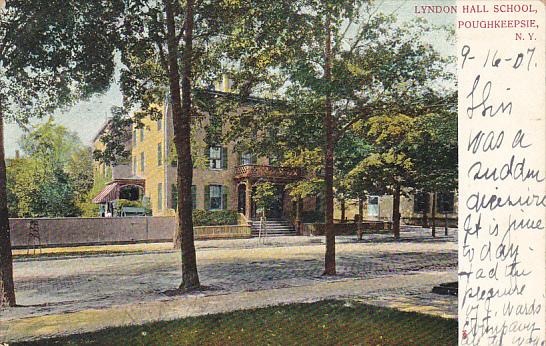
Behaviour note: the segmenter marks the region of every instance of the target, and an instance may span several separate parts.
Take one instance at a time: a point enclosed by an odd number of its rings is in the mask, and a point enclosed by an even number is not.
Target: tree
[[[409,188],[413,186],[413,163],[408,153],[415,129],[414,118],[405,115],[399,114],[394,116],[387,115],[371,117],[365,124],[363,130],[364,134],[373,145],[372,153],[363,159],[350,173],[352,180],[359,180],[364,184],[363,188],[370,192],[393,194],[393,235],[398,240],[400,236],[400,200],[404,187]]]
[[[77,216],[81,215],[79,204],[84,202],[87,193],[92,185],[92,158],[90,148],[84,147],[76,133],[68,131],[65,127],[54,123],[53,117],[43,124],[32,127],[22,136],[19,142],[24,157],[12,160],[7,168],[8,177],[7,184],[8,192],[11,197],[9,201],[10,213],[19,217],[58,217]]]
[[[193,0],[189,0],[184,3],[171,0],[158,1],[124,0],[125,12],[121,27],[122,40],[120,45],[123,66],[120,82],[124,97],[124,107],[127,111],[134,110],[132,119],[121,117],[117,118],[137,127],[143,126],[141,120],[147,116],[158,120],[162,115],[160,105],[167,97],[172,114],[174,129],[174,146],[176,150],[178,203],[177,210],[178,224],[174,239],[175,246],[180,248],[182,261],[182,280],[179,289],[187,292],[200,287],[196,261],[193,230],[191,189],[193,165],[191,139],[192,125],[195,121],[197,112],[192,101],[193,88],[200,83],[209,84],[217,75],[215,67],[219,66],[212,45],[241,17],[235,15],[238,10],[237,4],[223,1],[200,2],[195,4]],[[96,153],[96,157],[112,163],[125,154],[119,150],[107,150],[114,155],[103,155]],[[120,138],[101,138],[107,147],[120,143]]]
[[[456,100],[456,93],[446,96],[452,100],[453,106],[442,110],[437,110],[433,113],[426,114],[420,117],[416,121],[416,128],[418,133],[415,137],[415,144],[410,153],[415,164],[415,178],[416,188],[423,192],[432,193],[433,197],[432,216],[432,224],[431,229],[433,238],[436,234],[435,220],[436,198],[436,194],[452,192],[457,188],[458,162],[457,119],[457,113],[455,108]]]
[[[233,137],[244,136],[263,152],[297,153],[322,148],[324,157],[323,161],[327,211],[333,208],[333,185],[331,177],[340,176],[330,160],[336,161],[336,149],[345,136],[373,116],[389,114],[406,114],[413,117],[427,112],[427,108],[444,107],[443,103],[429,104],[426,96],[432,87],[454,77],[446,67],[451,60],[440,55],[423,40],[423,33],[432,29],[421,21],[400,26],[394,16],[372,15],[363,9],[360,16],[356,15],[361,1],[337,3],[332,2],[309,5],[301,17],[291,17],[292,21],[304,29],[305,34],[297,45],[288,43],[286,47],[280,47],[285,56],[277,59],[270,89],[276,88],[285,105],[279,109],[273,105],[258,108],[254,117],[251,112],[233,117]],[[331,231],[327,234],[327,254],[325,260],[325,274],[333,273],[335,255]]]
[[[272,206],[275,201],[277,197],[276,188],[272,183],[268,182],[261,182],[255,185],[255,192],[252,197],[256,204],[257,209],[262,210],[264,216],[267,210]]]
[[[3,124],[6,119],[25,124],[30,117],[41,117],[49,114],[56,109],[95,92],[105,91],[110,83],[114,70],[114,48],[117,40],[116,17],[120,9],[118,1],[78,1],[38,0],[34,1],[8,0],[0,11],[0,266],[0,307],[16,305],[13,281],[13,271],[9,230],[7,202],[6,170],[3,140]]]
[[[93,197],[89,198],[89,193],[94,184],[93,177],[93,161],[92,148],[87,146],[76,147],[71,155],[70,159],[65,167],[65,171],[74,190],[74,197],[79,214],[83,216],[84,207]],[[97,196],[98,193],[92,196]]]

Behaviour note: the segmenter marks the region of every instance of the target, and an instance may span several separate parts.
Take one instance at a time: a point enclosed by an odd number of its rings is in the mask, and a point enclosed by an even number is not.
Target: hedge
[[[238,215],[236,211],[225,210],[211,211],[196,209],[193,212],[193,222],[194,226],[203,226],[226,225],[238,225]]]

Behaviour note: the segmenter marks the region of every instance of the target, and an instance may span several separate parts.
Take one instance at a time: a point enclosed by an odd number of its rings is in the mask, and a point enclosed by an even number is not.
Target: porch
[[[256,219],[256,204],[252,198],[255,191],[255,185],[264,182],[270,182],[276,186],[276,196],[275,201],[271,207],[266,212],[267,219],[286,219],[288,215],[288,206],[290,202],[287,197],[285,191],[286,184],[301,179],[303,175],[299,168],[273,166],[265,165],[249,165],[236,166],[235,170],[234,179],[237,185],[237,208],[238,212],[244,214],[248,220]]]

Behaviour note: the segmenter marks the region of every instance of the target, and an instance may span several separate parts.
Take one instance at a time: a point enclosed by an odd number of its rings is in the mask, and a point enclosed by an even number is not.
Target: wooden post
[[[401,194],[399,185],[397,185],[394,192],[393,199],[393,234],[395,239],[399,239],[400,237],[400,221],[401,217],[400,212],[400,200]]]
[[[432,223],[431,228],[433,238],[434,237],[436,237],[436,194],[437,193],[433,192],[432,208],[431,215]]]
[[[359,198],[358,201],[358,208],[359,214],[357,222],[358,222],[357,226],[357,230],[358,240],[362,240],[363,234],[363,198]]]

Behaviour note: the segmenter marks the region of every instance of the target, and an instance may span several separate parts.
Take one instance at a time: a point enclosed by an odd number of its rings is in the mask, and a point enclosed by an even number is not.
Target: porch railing
[[[235,179],[242,179],[251,178],[255,179],[262,178],[269,180],[294,181],[302,178],[302,174],[301,169],[297,168],[289,167],[284,167],[264,165],[242,165],[235,168]]]

